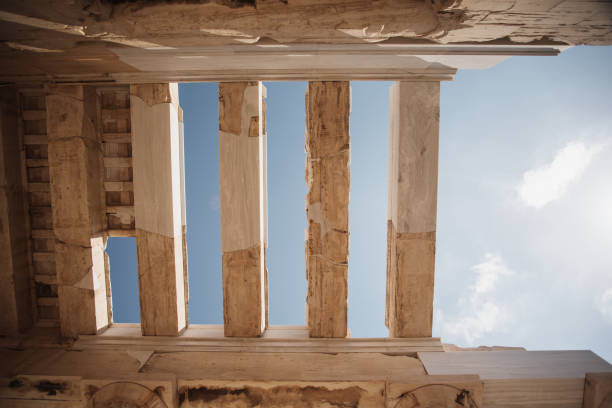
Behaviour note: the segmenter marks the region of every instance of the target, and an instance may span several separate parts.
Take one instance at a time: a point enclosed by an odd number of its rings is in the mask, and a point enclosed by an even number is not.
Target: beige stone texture
[[[390,217],[398,233],[417,233],[435,231],[436,225],[436,216],[438,164],[438,138],[440,114],[439,110],[440,86],[438,82],[396,82],[391,88],[391,114],[390,163],[392,174],[390,174]]]
[[[182,244],[183,254],[182,252],[183,260],[183,278],[184,288],[185,316],[186,322],[189,322],[188,303],[189,305],[189,286],[188,265],[187,244],[186,231],[186,227],[184,224],[182,230]]]
[[[279,381],[275,382],[233,381],[186,381],[182,380],[178,382],[180,408],[206,407],[251,406],[271,407],[294,406],[319,408],[330,407],[385,407],[385,382],[379,382],[295,382]]]
[[[107,232],[108,236],[135,236],[134,196],[133,179],[130,102],[129,85],[121,86],[99,87],[100,124],[99,129],[101,134],[104,159],[104,200],[106,204],[106,212]]]
[[[175,106],[171,103],[161,103],[150,106],[137,96],[131,92],[131,120],[132,134],[134,193],[134,206],[136,214],[136,227],[149,232],[158,233],[173,238],[181,235],[182,221],[180,199],[179,132],[178,115]]]
[[[177,80],[172,71],[188,72],[206,69],[199,61],[194,66],[188,57],[204,53],[212,62],[221,51],[232,53],[235,46],[243,47],[240,51],[261,51],[260,46],[324,44],[339,45],[456,44],[518,45],[603,45],[612,43],[612,5],[608,1],[588,0],[435,0],[382,0],[374,3],[368,0],[343,0],[307,1],[262,0],[244,1],[216,0],[204,2],[152,2],[144,0],[125,2],[95,2],[80,0],[62,4],[9,0],[0,5],[0,20],[3,25],[3,41],[0,45],[0,79],[12,81],[30,79],[62,78],[68,75],[85,80],[94,77],[101,81],[113,76],[138,78],[138,82],[159,82]],[[233,69],[216,69],[213,80],[251,80],[262,73],[252,67],[242,70],[245,60],[231,57],[227,62]],[[351,62],[344,67],[376,68],[380,56],[372,55]],[[302,79],[342,79],[335,70],[335,77],[308,77],[310,64],[302,65],[294,61],[291,70],[300,73]],[[379,68],[376,78],[399,79],[402,70],[388,71]],[[151,50],[164,57],[152,59]],[[229,72],[235,72],[233,79],[226,76]]]
[[[599,373],[586,373],[584,392],[583,408],[608,408],[612,407],[612,372],[603,372]]]
[[[391,88],[390,107],[389,201],[388,241],[387,250],[387,295],[386,322],[391,337],[431,337],[433,310],[435,251],[435,240],[437,205],[439,98],[439,82],[397,82]]]
[[[130,88],[130,94],[139,98],[148,105],[151,106],[164,103],[173,103],[178,105],[179,98],[178,93],[178,83],[171,83],[167,84],[165,83],[157,84],[133,84]],[[177,106],[179,119],[182,119],[182,109]]]
[[[6,14],[2,16],[5,23],[20,24],[35,28],[44,28],[54,35],[53,41],[46,40],[57,48],[69,47],[80,37],[117,44],[136,46],[186,46],[232,44],[255,44],[266,39],[282,43],[308,42],[319,43],[378,41],[396,37],[409,39],[424,38],[436,39],[441,33],[451,32],[461,26],[464,11],[482,11],[503,16],[521,13],[526,16],[535,13],[547,13],[548,24],[555,27],[557,35],[562,38],[572,34],[581,36],[586,43],[590,40],[589,34],[577,32],[576,26],[563,26],[563,11],[571,10],[591,15],[608,10],[606,2],[567,0],[498,0],[425,1],[413,0],[399,2],[384,0],[375,5],[365,0],[354,1],[342,0],[309,1],[303,0],[286,3],[280,0],[236,1],[216,0],[201,4],[182,4],[148,3],[142,0],[128,3],[100,3],[94,9],[84,0],[76,1],[62,10],[60,17],[52,7],[33,7],[35,1],[29,0],[19,4],[7,3],[3,8]],[[44,43],[31,41],[19,44],[44,47]],[[525,24],[516,23],[516,29],[521,30]],[[477,36],[467,41],[479,41]],[[62,24],[53,24],[59,18]],[[20,40],[16,35],[11,40]]]
[[[261,289],[264,284],[261,273],[262,265],[261,248],[258,244],[251,248],[240,250],[223,252],[222,259],[223,280],[222,278],[223,299],[224,333],[226,337],[254,337],[262,335],[262,325],[265,325],[265,314],[262,314],[261,304],[265,302]]]
[[[229,83],[221,82],[219,86],[219,134],[220,202],[223,290],[224,324],[225,335],[233,337],[252,337],[261,336],[267,325],[267,279],[265,263],[265,249],[267,245],[266,136],[263,127],[265,89],[261,82],[241,82]]]
[[[406,356],[391,356],[380,353],[277,353],[239,352],[176,352],[172,353],[154,353],[141,370],[144,373],[159,373],[170,372],[177,373],[184,378],[203,378],[228,381],[240,380],[249,381],[376,381],[385,380],[402,382],[426,374],[421,363],[417,358]]]
[[[184,291],[185,311],[186,321],[189,322],[189,285],[188,262],[188,257],[186,215],[186,198],[185,175],[184,142],[184,130],[183,111],[179,105],[178,110],[179,132],[179,165],[180,169],[181,207],[182,240],[183,258],[183,273]],[[178,92],[178,85],[176,91]],[[178,93],[177,94],[177,101],[178,99]]]
[[[83,399],[87,402],[87,405],[94,407],[105,407],[124,406],[148,408],[168,408],[174,406],[176,398],[176,385],[174,379],[152,381],[134,376],[133,378],[127,378],[122,381],[102,380],[85,380],[81,382],[82,386],[85,390]]]
[[[179,301],[179,294],[183,294],[184,286],[182,280],[179,286],[177,282],[178,278],[175,274],[179,268],[176,264],[176,257],[175,252],[177,248],[176,238],[169,238],[162,234],[156,234],[136,228],[136,233],[138,262],[141,321],[141,327],[144,335],[155,335],[176,336],[183,330],[186,324],[186,319],[184,309],[184,302]],[[180,264],[180,277],[183,277],[183,268]],[[180,247],[183,239],[179,237]]]
[[[564,351],[538,351],[498,350],[496,351],[464,351],[436,353],[418,352],[418,356],[423,363],[429,375],[437,376],[458,375],[468,373],[479,375],[484,382],[484,395],[483,402],[485,407],[503,407],[514,406],[545,407],[549,406],[562,407],[588,407],[588,380],[588,373],[605,372],[604,378],[612,372],[612,366],[591,351],[586,350]]]
[[[467,375],[463,376],[416,376],[412,379],[404,383],[393,383],[389,384],[386,397],[387,407],[435,407],[458,408],[476,408],[483,407],[483,400],[484,388],[483,383],[477,375]]]
[[[391,337],[431,337],[433,314],[434,275],[435,259],[435,233],[430,233],[426,238],[419,234],[394,234],[390,244],[393,248],[389,261],[389,281],[388,326]]]
[[[187,327],[187,308],[184,257],[182,186],[181,175],[180,128],[178,110],[178,99],[173,97],[168,100],[168,95],[173,95],[177,84],[144,84],[130,86],[130,103],[133,158],[134,209],[138,257],[141,326],[143,335],[154,335],[177,336]]]
[[[345,337],[349,334],[347,330],[348,262],[348,211],[350,180],[350,138],[349,134],[350,82],[328,81],[326,82],[309,82],[306,97],[306,179],[308,190],[306,201],[306,209],[308,225],[306,247],[306,275],[308,283],[307,304],[307,321],[311,337]]]
[[[199,352],[184,342],[176,351],[156,351],[156,343],[138,336],[136,349],[124,350],[116,337],[107,338],[108,349],[80,348],[80,341],[70,350],[50,348],[0,350],[4,364],[0,368],[0,406],[31,406],[32,398],[45,403],[44,407],[59,401],[62,407],[70,405],[71,401],[87,405],[92,398],[99,402],[136,403],[139,395],[148,395],[152,405],[159,397],[167,407],[238,406],[294,406],[317,407],[341,406],[430,407],[582,407],[584,394],[586,404],[594,403],[590,396],[604,397],[591,406],[605,407],[609,392],[604,388],[612,368],[592,352],[562,351],[443,352],[417,353],[425,365],[416,357],[363,352]],[[348,342],[352,340],[324,339],[309,341]],[[177,339],[160,339],[177,343]],[[220,339],[235,343],[237,339]]]
[[[248,85],[244,83],[219,83],[219,130],[221,238],[223,252],[245,249],[258,244],[262,239],[265,228],[264,223],[263,204],[265,160],[263,153],[265,135],[262,132],[261,137],[249,137],[251,118],[260,116],[262,92],[257,85]]]
[[[51,198],[55,244],[55,262],[57,274],[60,328],[64,336],[75,337],[79,334],[94,334],[108,325],[107,294],[103,253],[105,247],[100,238],[105,226],[102,196],[102,155],[95,126],[96,120],[96,94],[93,88],[79,86],[49,86],[46,103],[49,167],[51,187]]]

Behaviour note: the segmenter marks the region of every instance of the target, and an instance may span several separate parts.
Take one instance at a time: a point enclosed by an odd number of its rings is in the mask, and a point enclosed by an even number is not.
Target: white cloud
[[[467,292],[458,299],[458,314],[453,318],[449,318],[440,311],[436,316],[443,331],[452,339],[461,338],[470,345],[487,333],[498,332],[503,332],[511,316],[505,305],[499,303],[496,299],[496,290],[500,279],[514,274],[499,255],[486,253],[482,262],[471,267],[476,276],[475,283],[468,287]]]
[[[601,296],[598,302],[598,308],[605,320],[612,324],[612,288],[608,288]]]
[[[459,336],[469,345],[475,345],[475,341],[482,337],[485,333],[498,332],[503,330],[503,321],[507,312],[496,303],[492,301],[486,301],[482,303],[478,303],[478,307],[474,307],[471,314],[461,316],[454,320],[449,322],[445,322],[445,330],[453,337]]]
[[[573,183],[580,179],[586,169],[597,154],[603,150],[604,144],[588,145],[581,141],[574,141],[569,143],[557,153],[552,162],[536,168],[527,171],[523,174],[523,178],[517,189],[520,198],[525,205],[537,208],[541,208],[547,204],[562,197],[566,192],[568,187]]]
[[[478,277],[476,283],[472,288],[475,294],[490,292],[495,289],[495,285],[500,276],[504,276],[511,275],[512,273],[505,264],[501,257],[490,253],[485,253],[484,260],[481,264],[474,265],[471,269],[477,273]]]

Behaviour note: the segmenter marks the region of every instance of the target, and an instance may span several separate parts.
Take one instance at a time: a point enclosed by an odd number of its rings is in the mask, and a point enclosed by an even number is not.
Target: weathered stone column
[[[55,241],[55,253],[60,321],[62,335],[73,337],[79,334],[94,334],[109,324],[104,258],[105,240],[102,235],[105,227],[103,193],[103,171],[102,152],[96,127],[97,109],[97,95],[93,87],[61,85],[49,87],[46,99],[46,111],[51,200]]]
[[[178,110],[179,130],[180,173],[181,187],[181,213],[182,235],[183,261],[184,298],[185,304],[185,310],[187,322],[189,314],[188,306],[189,302],[189,290],[188,267],[188,256],[186,236],[186,198],[185,175],[184,143],[184,130],[183,111],[179,106]]]
[[[220,173],[220,201],[223,287],[224,329],[225,336],[246,337],[261,336],[267,325],[266,314],[267,309],[265,251],[267,244],[266,171],[266,152],[265,109],[264,105],[265,89],[261,82],[237,82],[235,83],[219,83],[219,151]]]
[[[27,224],[27,216],[24,203],[25,193],[23,186],[22,171],[22,153],[19,140],[18,129],[17,96],[15,87],[0,87],[0,279],[2,283],[0,287],[0,308],[2,315],[0,322],[0,335],[9,335],[18,333],[30,327],[33,322],[33,309],[28,262],[27,236],[26,232]]]
[[[184,263],[181,179],[181,167],[178,84],[173,83],[130,85],[130,91],[135,221],[137,246],[142,335],[154,335],[177,336],[187,327],[185,291],[186,293]]]
[[[307,320],[310,337],[347,337],[348,256],[349,234],[348,213],[350,178],[349,164],[350,160],[349,116],[350,108],[350,83],[346,80],[332,82],[309,82],[306,97],[306,178],[308,189],[306,204],[308,227],[306,247],[306,274],[308,282],[307,307]]]
[[[439,110],[439,82],[397,82],[391,87],[390,102],[389,206],[388,234],[386,323],[391,337],[431,337],[432,331],[437,201]]]

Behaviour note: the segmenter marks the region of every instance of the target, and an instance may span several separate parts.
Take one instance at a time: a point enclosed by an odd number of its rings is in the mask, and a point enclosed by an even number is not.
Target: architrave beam
[[[391,86],[390,103],[389,197],[386,317],[386,323],[391,337],[426,337],[432,335],[437,198],[439,111],[440,82],[396,82]]]
[[[308,226],[306,246],[306,275],[308,283],[307,304],[307,323],[311,337],[347,337],[348,260],[349,230],[348,216],[350,175],[349,165],[350,159],[349,115],[350,111],[350,81],[324,81],[322,82],[309,82],[306,97],[306,178],[308,189],[306,200],[306,209]]]
[[[186,285],[184,263],[181,179],[181,165],[178,84],[174,83],[152,84],[130,85],[130,93],[133,169],[134,207],[137,245],[139,288],[142,334],[147,335],[177,336],[187,327]]]
[[[222,259],[224,327],[225,337],[257,337],[262,335],[267,325],[267,307],[265,251],[267,244],[266,152],[265,109],[264,104],[265,88],[261,82],[243,82],[223,83],[219,84],[219,152],[220,174],[220,200]]]

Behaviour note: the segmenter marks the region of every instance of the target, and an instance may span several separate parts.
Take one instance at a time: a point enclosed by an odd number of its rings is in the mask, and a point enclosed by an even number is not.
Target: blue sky
[[[434,333],[445,342],[466,346],[485,345],[525,346],[529,349],[591,349],[612,362],[612,136],[612,47],[574,47],[555,57],[513,57],[487,70],[460,70],[453,81],[442,83]],[[384,325],[388,157],[388,82],[352,82],[349,295],[349,326],[352,337],[383,337],[388,334]],[[305,199],[304,162],[304,104],[305,82],[267,82],[269,233],[268,263],[270,324],[304,324],[306,286],[304,261]],[[222,323],[221,263],[218,188],[217,84],[180,84],[181,105],[184,110],[191,323]],[[109,240],[114,313],[116,322],[139,322],[135,239],[116,238]]]

